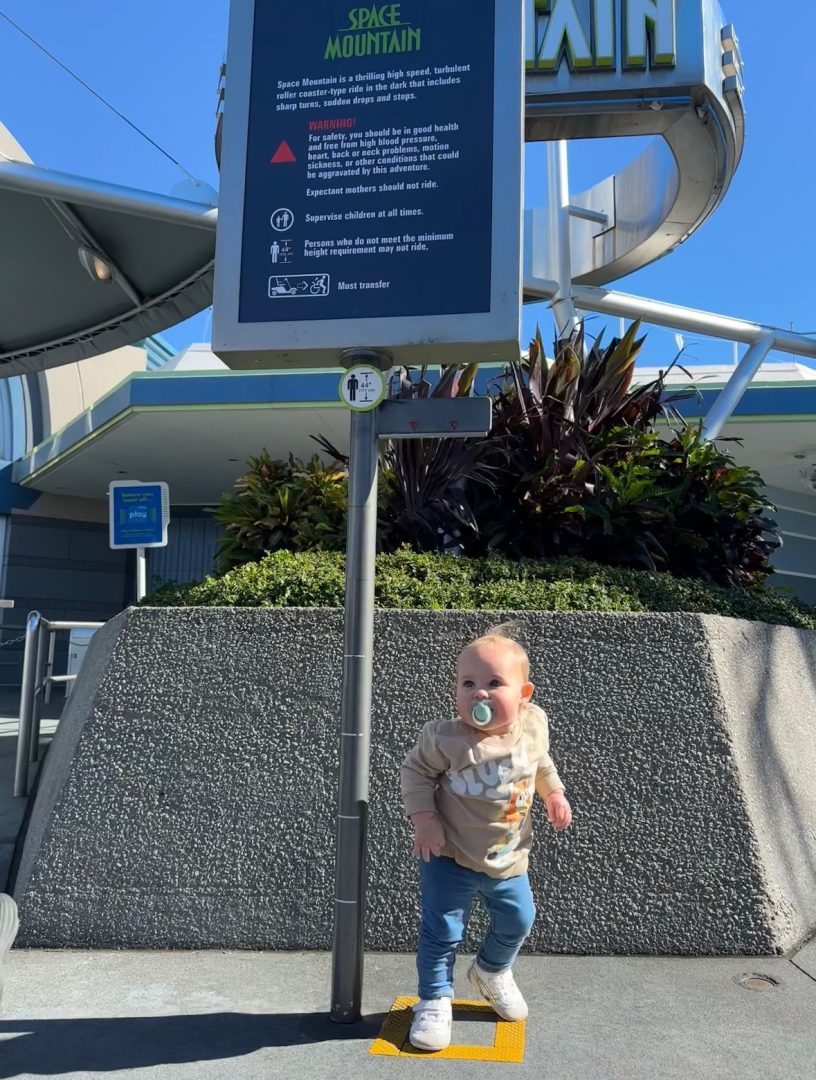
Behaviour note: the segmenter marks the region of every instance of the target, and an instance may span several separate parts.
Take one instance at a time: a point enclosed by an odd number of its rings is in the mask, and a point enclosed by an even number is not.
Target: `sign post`
[[[520,313],[524,48],[522,0],[448,0],[438,5],[415,0],[356,7],[354,0],[304,0],[286,9],[262,0],[233,0],[230,17],[214,291],[213,350],[231,368],[344,367],[338,391],[351,414],[340,770],[338,803],[331,1020],[345,1024],[359,1020],[361,1003],[373,633],[378,439],[484,435],[490,428],[489,398],[385,402],[384,371],[396,365],[502,362],[519,356]]]
[[[136,600],[142,600],[147,591],[147,565],[146,548],[167,546],[167,531],[170,519],[168,486],[165,482],[114,481],[109,484],[109,541],[111,549],[136,549]]]
[[[342,700],[339,792],[336,836],[335,909],[332,964],[331,1019],[344,1024],[360,1019],[364,949],[365,876],[373,651],[373,630],[377,503],[378,441],[382,438],[474,437],[488,433],[491,422],[491,399],[487,398],[442,399],[382,402],[386,384],[382,369],[390,366],[390,358],[370,350],[352,350],[342,358],[350,365],[340,378],[339,395],[351,411]]]
[[[390,366],[388,359],[360,349],[344,358],[351,365],[340,379],[340,395],[351,411],[346,566],[339,792],[337,810],[334,919],[332,956],[331,1019],[342,1024],[359,1020],[363,972],[369,762],[373,653],[373,622],[377,508],[378,453],[377,409],[386,387],[380,365]]]

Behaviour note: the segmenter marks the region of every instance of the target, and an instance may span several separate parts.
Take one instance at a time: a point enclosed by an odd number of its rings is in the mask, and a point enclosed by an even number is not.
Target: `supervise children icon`
[[[366,411],[376,408],[382,401],[385,395],[385,379],[381,371],[374,367],[366,365],[357,365],[347,370],[341,377],[339,387],[339,396],[346,406],[355,411]]]

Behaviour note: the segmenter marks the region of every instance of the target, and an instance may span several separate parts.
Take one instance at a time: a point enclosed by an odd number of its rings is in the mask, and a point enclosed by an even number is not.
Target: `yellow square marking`
[[[483,1019],[496,1021],[496,1033],[493,1046],[469,1045],[452,1045],[443,1050],[431,1051],[417,1049],[408,1042],[408,1035],[413,1016],[411,1007],[418,1002],[420,998],[403,996],[396,999],[384,1020],[380,1033],[370,1047],[370,1054],[386,1056],[401,1056],[425,1058],[494,1061],[518,1064],[524,1060],[525,1031],[525,1021],[508,1022],[498,1017],[492,1008],[483,1001],[453,1000],[454,1020],[457,1011],[481,1014]]]

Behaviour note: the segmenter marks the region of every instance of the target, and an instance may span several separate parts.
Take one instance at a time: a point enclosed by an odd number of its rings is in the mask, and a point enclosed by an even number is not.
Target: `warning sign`
[[[270,162],[272,164],[291,163],[297,160],[287,141],[283,140],[278,147]]]
[[[343,0],[303,0],[285,7],[270,0],[244,0],[230,5],[230,63],[240,76],[226,100],[215,278],[214,347],[229,364],[280,367],[336,366],[344,349],[374,348],[388,352],[395,363],[499,362],[518,353],[521,283],[523,103],[523,14],[528,0],[403,0],[354,6]],[[346,377],[349,408],[364,400],[367,387]],[[414,433],[407,420],[403,421],[408,437],[425,438],[425,419]],[[455,432],[444,417],[445,434]]]

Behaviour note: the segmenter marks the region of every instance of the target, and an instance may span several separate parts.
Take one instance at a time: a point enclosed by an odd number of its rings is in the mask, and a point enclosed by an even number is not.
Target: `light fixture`
[[[728,50],[723,53],[722,62],[723,72],[726,77],[734,76],[740,78],[742,74],[742,65],[738,54],[732,50]]]
[[[84,246],[79,246],[78,251],[79,261],[91,278],[96,282],[105,284],[113,282],[114,274],[111,265],[99,254]]]
[[[723,50],[739,53],[739,40],[737,36],[734,24],[728,24],[721,29],[721,41]]]

